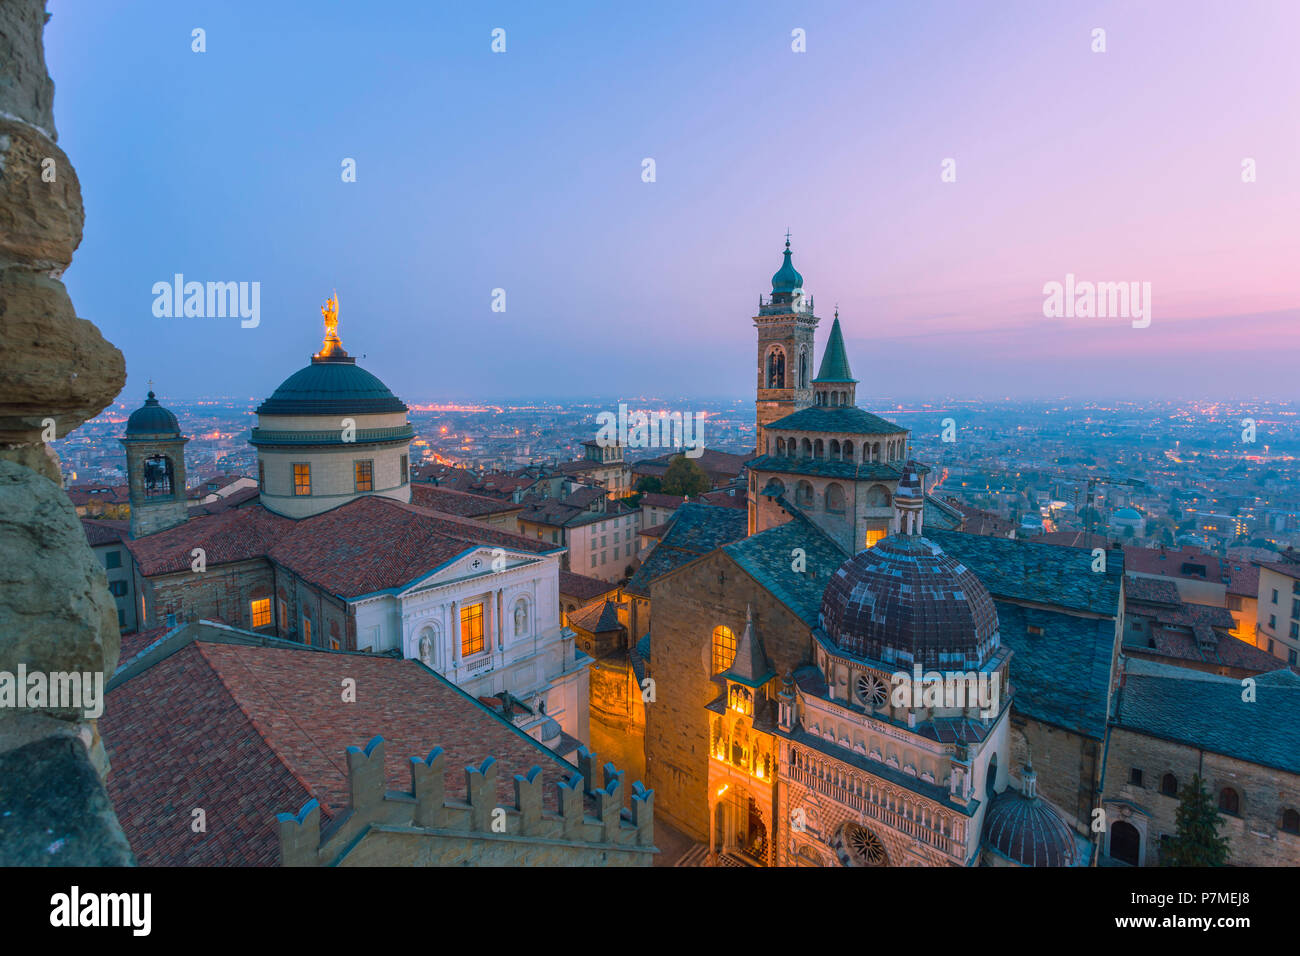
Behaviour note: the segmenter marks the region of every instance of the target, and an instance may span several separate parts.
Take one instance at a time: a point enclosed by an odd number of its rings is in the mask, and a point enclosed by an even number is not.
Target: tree
[[[660,493],[663,489],[663,481],[659,477],[647,475],[642,477],[637,483],[635,487],[635,491],[639,492]]]
[[[672,459],[662,481],[661,491],[667,495],[694,496],[708,490],[711,486],[708,476],[698,464],[682,455],[678,455]]]
[[[1161,854],[1161,866],[1222,866],[1226,864],[1229,850],[1229,840],[1217,832],[1223,821],[1211,796],[1203,787],[1200,775],[1196,774],[1180,793],[1180,803],[1176,813],[1176,834],[1168,840]]]

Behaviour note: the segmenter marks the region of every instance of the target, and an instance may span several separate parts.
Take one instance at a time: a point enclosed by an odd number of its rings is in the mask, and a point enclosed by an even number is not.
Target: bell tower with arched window
[[[753,319],[757,331],[758,361],[756,413],[758,454],[763,454],[765,425],[811,405],[813,400],[811,365],[813,361],[815,331],[819,320],[814,314],[812,297],[804,294],[802,277],[792,265],[788,232],[783,264],[772,279],[772,294],[767,297],[760,295],[759,312]]]
[[[187,517],[186,478],[184,447],[189,439],[181,434],[176,416],[160,404],[151,389],[144,405],[130,415],[124,436],[120,439],[127,457],[131,536],[137,538],[164,530],[183,523]]]

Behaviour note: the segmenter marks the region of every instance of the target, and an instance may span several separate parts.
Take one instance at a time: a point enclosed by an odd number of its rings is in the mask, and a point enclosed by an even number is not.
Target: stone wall
[[[1240,795],[1240,814],[1220,813],[1225,825],[1218,831],[1229,840],[1230,866],[1300,866],[1300,836],[1279,829],[1284,809],[1300,809],[1300,776],[1170,741],[1162,740],[1116,727],[1112,729],[1106,767],[1105,806],[1108,824],[1102,852],[1108,854],[1109,825],[1121,818],[1137,828],[1141,837],[1140,852],[1143,866],[1159,865],[1159,837],[1176,833],[1177,798],[1160,793],[1161,777],[1172,772],[1180,790],[1199,771],[1204,786],[1217,803],[1220,789],[1231,786]],[[1142,770],[1142,784],[1129,783],[1132,768]]]
[[[1098,805],[1097,796],[1100,779],[1102,752],[1102,742],[1016,713],[1013,700],[1010,765],[1012,778],[1018,790],[1021,769],[1031,762],[1037,774],[1037,788],[1040,795],[1061,811],[1063,818],[1081,834],[1091,837],[1092,810]],[[1011,666],[1014,673],[1014,659]]]
[[[0,670],[113,672],[120,649],[116,610],[103,570],[90,549],[71,502],[62,488],[59,459],[43,440],[51,433],[60,438],[100,412],[121,390],[126,377],[123,357],[89,321],[77,317],[61,278],[82,238],[83,210],[77,174],[58,144],[53,118],[53,84],[45,69],[42,32],[47,18],[43,0],[8,0],[0,5],[0,566]],[[0,709],[0,864],[89,865],[130,864],[131,854],[101,785],[107,763],[94,721],[80,707]],[[51,843],[55,829],[65,837]]]
[[[711,674],[712,631],[716,625],[727,625],[738,638],[744,632],[747,603],[752,607],[754,625],[770,663],[779,675],[811,660],[811,635],[807,625],[745,573],[726,553],[718,550],[707,557],[651,583],[651,596],[654,618],[651,647],[650,671],[655,681],[656,701],[646,705],[646,778],[656,792],[659,812],[672,824],[701,842],[708,839],[708,804],[709,714],[704,708],[724,690]]]

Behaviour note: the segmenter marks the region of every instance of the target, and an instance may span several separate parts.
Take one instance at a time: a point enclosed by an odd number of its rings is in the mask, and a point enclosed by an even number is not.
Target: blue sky
[[[127,356],[129,400],[153,377],[164,397],[264,396],[320,346],[320,304],[337,289],[344,345],[407,401],[512,397],[750,395],[754,383],[753,309],[778,265],[786,227],[826,331],[837,302],[862,393],[916,397],[1293,394],[1300,245],[1300,78],[1292,49],[1300,4],[783,3],[695,4],[192,3],[51,1],[46,43],[61,141],[80,175],[87,215],[86,236],[65,278],[76,304]],[[1071,273],[1099,281],[1152,281],[1153,325],[1042,318],[1042,285]],[[261,282],[261,326],[249,330],[233,319],[155,318],[151,287],[180,271],[188,280]],[[1258,160],[1259,181],[1243,185],[1237,169],[1243,156]],[[1090,30],[1107,29],[1107,53],[1090,51]],[[956,157],[957,183],[940,182],[940,162]],[[642,158],[655,158],[657,182],[641,182]],[[341,181],[343,158],[357,160],[357,183]],[[806,30],[807,53],[791,52],[793,28]],[[506,29],[506,53],[490,51],[494,27]],[[191,52],[193,28],[206,30],[206,53]],[[492,289],[506,289],[506,312],[491,311]]]

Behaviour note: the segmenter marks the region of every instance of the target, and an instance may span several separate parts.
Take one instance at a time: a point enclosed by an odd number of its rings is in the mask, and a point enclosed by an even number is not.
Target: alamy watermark
[[[629,414],[627,404],[620,404],[617,412],[601,412],[595,417],[599,428],[596,438],[598,447],[610,447],[621,445],[627,448],[683,448],[685,457],[694,459],[700,457],[704,450],[703,434],[704,412],[685,413],[657,411],[653,412],[637,411]]]
[[[1133,328],[1147,328],[1151,322],[1151,282],[1108,282],[1076,281],[1074,273],[1067,273],[1064,283],[1049,281],[1043,287],[1044,300],[1043,315],[1048,318],[1131,318]]]
[[[892,689],[890,697],[893,706],[901,708],[954,708],[979,707],[981,718],[995,718],[1000,711],[1000,671],[990,673],[971,671],[941,672],[933,671],[923,672],[918,663],[910,674],[900,671],[891,676]]]
[[[16,672],[0,671],[0,709],[80,709],[86,719],[95,719],[103,714],[103,672],[60,672],[28,671],[25,664],[20,663]]]
[[[172,282],[160,281],[153,284],[152,293],[155,297],[153,305],[153,316],[163,318],[211,318],[240,317],[242,328],[256,328],[260,323],[260,282],[211,282],[185,281],[183,274],[176,273]]]

